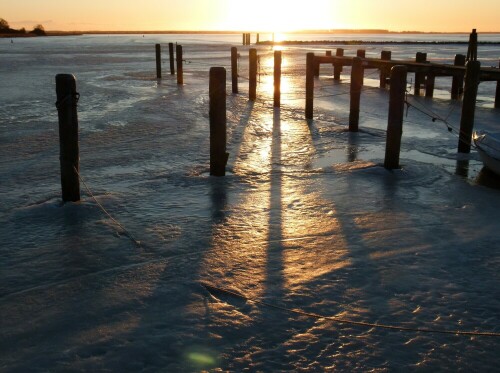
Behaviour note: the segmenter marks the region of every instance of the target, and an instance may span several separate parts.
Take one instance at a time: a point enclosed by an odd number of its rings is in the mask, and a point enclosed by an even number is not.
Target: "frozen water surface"
[[[303,118],[305,57],[308,51],[323,53],[332,46],[284,47],[282,109],[272,108],[272,48],[259,46],[261,76],[256,103],[248,102],[248,47],[240,47],[240,95],[231,95],[228,79],[228,170],[226,178],[208,177],[208,69],[215,65],[229,68],[229,49],[240,42],[240,36],[127,35],[3,40],[0,46],[0,195],[0,371],[6,371],[312,371],[493,371],[499,369],[499,337],[399,331],[337,322],[332,317],[358,322],[447,331],[475,331],[500,333],[500,235],[498,178],[485,171],[474,149],[470,155],[456,156],[457,136],[440,121],[433,122],[427,114],[444,118],[456,131],[460,117],[460,103],[449,100],[450,79],[438,79],[435,100],[409,95],[409,100],[423,111],[410,108],[404,124],[400,170],[388,171],[383,168],[388,101],[387,91],[377,89],[377,72],[367,72],[361,100],[360,133],[348,133],[349,69],[345,69],[341,84],[332,82],[331,68],[323,66],[315,90],[315,120],[308,122]],[[54,75],[73,72],[81,98],[79,102],[81,173],[95,200],[82,184],[82,202],[61,204],[59,177],[59,154]],[[416,51],[428,52],[428,58],[451,63],[455,53],[466,53],[466,45],[390,45],[394,58],[413,58]],[[475,127],[485,129],[498,127],[500,115],[493,107],[495,83],[481,83]],[[168,73],[167,42],[183,43],[186,62],[183,87]],[[154,43],[164,45],[164,80],[155,80]],[[479,56],[485,64],[496,65],[500,51],[496,45],[480,46]],[[367,56],[378,56],[382,46],[368,45]],[[95,199],[118,221],[102,213]],[[345,47],[348,56],[361,46]]]

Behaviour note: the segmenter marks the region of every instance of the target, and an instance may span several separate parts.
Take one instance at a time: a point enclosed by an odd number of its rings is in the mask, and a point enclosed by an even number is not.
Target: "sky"
[[[104,0],[67,1],[63,0],[0,0],[0,18],[6,19],[12,28],[24,27],[28,30],[37,24],[42,24],[46,30],[77,30],[81,31],[98,30],[108,31],[127,30],[223,30],[246,31],[287,31],[307,29],[333,29],[338,28],[361,29],[387,29],[393,31],[468,32],[475,27],[479,32],[500,31],[500,0],[421,0],[417,2],[410,0],[308,0],[304,1],[288,0],[145,0],[138,1]]]

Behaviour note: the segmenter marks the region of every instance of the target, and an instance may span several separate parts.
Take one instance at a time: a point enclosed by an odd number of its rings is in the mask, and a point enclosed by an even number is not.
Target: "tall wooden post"
[[[366,50],[362,49],[358,49],[357,52],[356,56],[361,58],[365,58],[366,56]]]
[[[232,46],[231,51],[231,67],[232,87],[232,93],[237,94],[238,92],[238,55],[237,48]]]
[[[157,79],[161,79],[162,77],[161,55],[161,46],[160,44],[156,44],[155,46],[156,54],[156,67]]]
[[[389,70],[385,68],[381,68],[383,69],[380,69],[380,88],[386,88],[388,76],[389,76]],[[381,60],[383,60],[390,61],[392,52],[390,51],[382,51],[381,54]]]
[[[243,33],[242,36],[242,45],[244,45],[245,47],[246,43],[246,33]]]
[[[465,83],[460,124],[460,128],[458,148],[458,152],[463,153],[470,153],[474,120],[476,102],[479,80],[480,82],[480,62],[471,60],[466,63]]]
[[[227,163],[228,155],[226,151],[226,75],[226,69],[223,67],[212,67],[210,70],[209,85],[209,103],[210,133],[210,175],[215,176],[225,176],[225,168]]]
[[[358,132],[359,117],[360,107],[360,99],[363,82],[363,78],[364,70],[362,63],[362,59],[359,57],[354,57],[353,59],[351,73],[350,100],[349,128],[349,132]]]
[[[282,52],[277,50],[275,51],[274,52],[274,107],[280,107],[281,87],[281,74],[282,56]]]
[[[416,96],[420,96],[420,90],[423,83],[425,79],[425,75],[424,73],[416,72],[415,75],[414,95]],[[427,58],[427,54],[422,52],[417,52],[416,55],[416,62],[418,63],[422,63],[426,62]]]
[[[307,53],[306,66],[306,94],[305,111],[305,115],[306,119],[313,119],[314,94],[314,53]]]
[[[459,99],[461,94],[463,93],[464,75],[459,75],[461,76],[453,76],[452,81],[451,95],[451,99]],[[466,56],[461,54],[457,54],[455,55],[454,64],[456,66],[465,66],[466,58]]]
[[[177,72],[177,84],[182,85],[183,83],[183,55],[182,46],[177,44],[176,48],[176,52]]]
[[[496,89],[495,102],[494,107],[496,108],[500,108],[500,81],[497,81]],[[500,59],[499,61],[499,70],[500,68]]]
[[[56,84],[56,89],[57,101],[56,106],[58,111],[59,127],[60,149],[60,165],[61,175],[62,197],[64,202],[70,201],[75,202],[80,200],[79,163],[78,123],[77,108],[78,94],[76,91],[76,80],[74,76],[70,74],[59,74],[55,76]]]
[[[257,77],[257,51],[254,47],[249,50],[249,100],[251,101],[255,101],[256,99]]]
[[[173,43],[169,43],[169,53],[170,71],[171,75],[174,75],[175,73],[174,53],[174,45]]]
[[[256,44],[259,44],[260,42],[260,35],[258,32],[256,35]]]
[[[403,122],[404,112],[404,107],[406,87],[407,71],[407,66],[396,65],[391,69],[390,82],[390,94],[386,146],[384,167],[388,169],[394,169],[399,168],[399,162],[401,142]]]
[[[435,74],[433,73],[429,73],[427,76],[426,82],[425,84],[426,90],[425,97],[432,98],[434,93],[435,83]]]
[[[340,80],[340,76],[343,69],[343,68],[342,64],[340,64],[336,63],[335,65],[334,63],[334,80]],[[336,55],[337,57],[341,57],[344,56],[344,49],[340,48],[337,48],[336,51]]]

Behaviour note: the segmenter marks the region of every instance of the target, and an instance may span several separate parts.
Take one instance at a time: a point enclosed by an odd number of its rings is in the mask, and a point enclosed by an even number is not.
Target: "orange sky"
[[[473,1],[457,0],[422,0],[418,2],[407,0],[308,0],[304,1],[284,0],[147,0],[135,1],[113,0],[86,0],[81,2],[61,0],[1,0],[0,9],[0,17],[6,19],[13,28],[22,28],[31,29],[35,24],[42,23],[47,30],[235,30],[262,31],[287,31],[299,29],[362,28],[388,29],[395,31],[413,30],[446,32],[459,31],[469,32],[473,28],[477,28],[479,32],[500,31],[500,0],[477,0]]]

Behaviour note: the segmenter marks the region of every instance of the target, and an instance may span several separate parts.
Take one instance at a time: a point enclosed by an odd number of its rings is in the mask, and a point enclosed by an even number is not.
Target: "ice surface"
[[[377,73],[367,73],[361,100],[360,133],[347,133],[349,111],[349,69],[345,69],[341,84],[332,82],[331,70],[324,65],[316,82],[314,121],[303,119],[305,55],[309,51],[323,53],[332,46],[285,47],[282,108],[272,108],[272,48],[260,46],[261,74],[256,103],[247,101],[248,47],[240,47],[240,95],[232,95],[228,84],[228,170],[226,178],[209,177],[208,69],[217,65],[229,68],[229,47],[239,44],[239,36],[91,36],[2,41],[0,49],[0,199],[0,371],[30,371],[362,371],[493,371],[499,369],[499,338],[403,332],[351,325],[300,315],[254,303],[249,298],[293,310],[363,322],[442,330],[500,332],[500,235],[498,178],[483,170],[478,154],[456,156],[457,136],[444,125],[411,108],[405,118],[400,170],[388,171],[383,168],[388,93],[377,88]],[[59,73],[74,73],[81,96],[79,104],[81,172],[95,199],[82,187],[82,202],[61,204],[59,177],[59,153],[54,76]],[[185,46],[185,86],[178,86],[164,64],[164,80],[155,80],[154,43],[177,41]],[[461,105],[448,99],[449,79],[438,79],[436,100],[408,96],[413,103],[458,129]],[[427,51],[430,57],[450,63],[456,53],[466,53],[463,45],[434,46],[390,45],[394,58],[412,58],[416,51]],[[492,106],[495,83],[482,83],[476,114],[476,129],[496,129],[500,116]],[[480,46],[479,56],[489,62],[498,60],[498,46]],[[220,291],[208,291],[203,283],[227,289],[248,299]],[[99,209],[96,200],[125,228],[126,232]],[[369,45],[366,54],[378,55],[382,47]],[[344,47],[348,56],[362,47]]]

